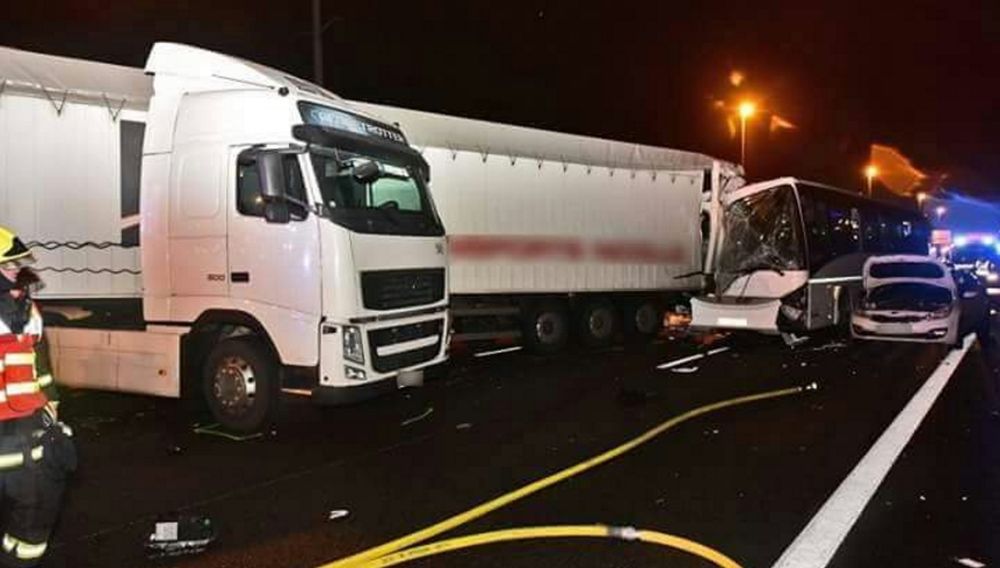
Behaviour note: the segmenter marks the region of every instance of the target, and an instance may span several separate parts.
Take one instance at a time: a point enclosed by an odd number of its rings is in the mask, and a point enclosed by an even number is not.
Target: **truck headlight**
[[[345,359],[351,361],[364,365],[364,352],[362,336],[360,328],[353,326],[343,326],[343,354]]]

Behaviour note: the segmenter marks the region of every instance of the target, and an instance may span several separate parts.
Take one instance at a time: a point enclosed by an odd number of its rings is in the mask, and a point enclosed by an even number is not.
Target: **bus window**
[[[825,202],[822,198],[804,186],[799,188],[799,198],[803,217],[803,221],[807,236],[808,261],[810,269],[815,270],[824,265],[831,257],[831,250],[829,230],[827,219],[827,207]]]
[[[881,215],[874,207],[866,207],[862,213],[862,247],[865,252],[883,252],[883,248],[880,237]]]
[[[857,209],[839,200],[833,200],[828,205],[828,219],[830,231],[832,253],[837,256],[858,252],[860,248],[860,235]]]

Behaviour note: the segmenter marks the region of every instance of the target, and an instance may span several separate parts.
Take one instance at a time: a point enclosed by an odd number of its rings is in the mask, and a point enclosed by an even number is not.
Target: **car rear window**
[[[930,263],[912,262],[889,262],[873,264],[868,271],[871,277],[880,279],[891,278],[921,278],[936,279],[944,277],[944,272],[939,265]]]

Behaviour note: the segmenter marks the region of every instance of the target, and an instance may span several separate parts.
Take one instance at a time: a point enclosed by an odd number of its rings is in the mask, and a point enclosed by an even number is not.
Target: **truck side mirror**
[[[265,201],[280,201],[284,199],[286,195],[285,179],[281,154],[274,152],[261,152],[257,158],[257,164],[261,187],[261,194]]]
[[[288,203],[283,200],[277,201],[273,200],[266,202],[264,209],[264,215],[265,219],[268,223],[281,224],[286,224],[290,222],[291,218],[290,209]]]

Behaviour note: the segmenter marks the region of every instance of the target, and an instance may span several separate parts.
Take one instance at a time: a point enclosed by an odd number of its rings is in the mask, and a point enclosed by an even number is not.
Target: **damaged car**
[[[947,266],[932,257],[916,255],[871,256],[863,266],[863,297],[852,313],[851,322],[852,335],[856,338],[941,343],[952,345],[958,341],[961,312],[961,300],[956,282]]]

